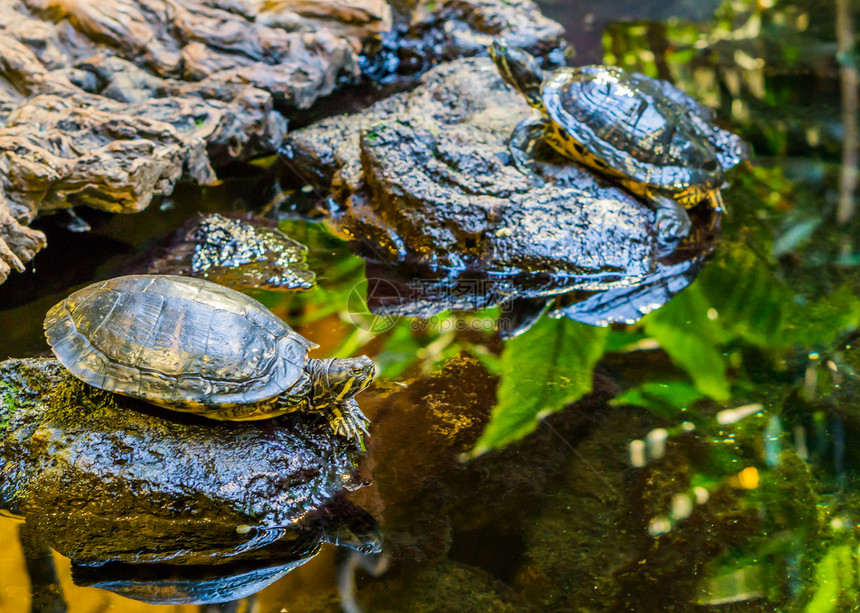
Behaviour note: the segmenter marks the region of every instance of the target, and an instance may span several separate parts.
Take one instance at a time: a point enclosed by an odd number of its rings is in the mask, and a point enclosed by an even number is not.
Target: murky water
[[[260,293],[257,297],[305,336],[320,344],[316,357],[370,354],[382,369],[375,386],[358,399],[373,425],[361,471],[373,484],[348,496],[377,519],[385,536],[384,557],[390,568],[379,577],[349,566],[348,556],[330,547],[265,590],[224,610],[255,611],[338,611],[338,574],[355,577],[355,600],[367,611],[854,611],[859,600],[857,453],[851,444],[860,429],[860,222],[842,161],[856,146],[858,111],[840,88],[858,62],[857,49],[839,51],[836,7],[825,2],[627,3],[577,1],[545,4],[546,13],[564,23],[582,61],[605,61],[671,80],[718,111],[719,120],[754,145],[753,162],[732,172],[724,198],[731,211],[715,254],[692,286],[637,324],[601,329],[545,317],[524,335],[504,343],[492,329],[500,310],[445,313],[426,321],[368,312],[364,301],[378,289],[346,245],[317,224],[287,219],[281,229],[311,248],[309,262],[318,275],[318,288],[299,294]],[[269,199],[265,175],[232,178],[207,191],[181,185],[169,205],[130,218],[84,213],[94,231],[78,235],[44,219],[50,247],[35,259],[35,272],[13,276],[0,290],[0,358],[43,354],[42,319],[49,305],[90,280],[119,274],[161,233],[175,228],[197,211],[257,209]],[[26,611],[33,596],[15,520],[2,520],[0,610]],[[60,591],[69,611],[206,610],[197,606],[154,607],[72,582],[68,560],[54,554]],[[858,22],[860,6],[846,0]]]

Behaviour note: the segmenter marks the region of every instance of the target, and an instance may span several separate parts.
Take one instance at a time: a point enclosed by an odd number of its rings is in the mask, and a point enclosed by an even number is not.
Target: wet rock
[[[445,561],[438,564],[418,569],[406,576],[384,581],[374,587],[374,593],[367,595],[362,594],[367,602],[367,609],[381,613],[394,613],[398,611],[409,610],[418,613],[481,613],[489,611],[496,613],[536,613],[542,609],[530,604],[515,590],[489,573],[479,568],[457,562]],[[323,609],[313,609],[314,613]]]
[[[308,180],[323,188],[330,188],[337,203],[336,224],[373,259],[423,265],[431,269],[474,270],[497,275],[547,275],[566,278],[569,287],[601,288],[628,285],[654,271],[659,247],[653,228],[654,214],[648,207],[622,190],[601,181],[586,170],[560,160],[548,151],[539,152],[542,173],[549,179],[544,187],[535,187],[513,167],[506,144],[514,126],[530,110],[522,98],[503,83],[490,59],[476,58],[452,62],[427,73],[416,91],[391,97],[358,114],[331,118],[290,134],[279,152]]]
[[[0,362],[0,410],[2,417],[0,504],[6,511],[26,517],[28,524],[59,552],[81,565],[111,562],[204,564],[260,548],[283,537],[283,529],[311,516],[342,489],[362,486],[353,475],[356,450],[336,439],[325,422],[294,416],[259,422],[227,423],[179,416],[86,386],[51,358]]]
[[[543,16],[536,4],[528,0],[501,1],[497,0],[422,0],[415,2],[393,2],[395,6],[404,16],[382,40],[382,49],[372,56],[365,58],[364,72],[383,81],[402,75],[412,74],[426,70],[439,63],[476,55],[486,55],[486,49],[493,40],[500,39],[509,44],[530,50],[533,54],[545,58],[548,67],[563,63],[563,26]]]
[[[293,240],[278,230],[276,222],[249,213],[236,217],[214,214],[191,220],[151,254],[143,256],[151,260],[147,265],[134,267],[136,272],[142,271],[148,274],[169,274],[201,277],[235,289],[242,288],[277,290],[300,290],[313,288],[316,275],[306,267],[307,247]]]
[[[689,211],[693,223],[690,236],[668,256],[658,260],[654,270],[634,284],[597,291],[575,290],[555,297],[550,301],[549,316],[557,318],[563,316],[589,325],[604,326],[614,323],[633,324],[649,313],[662,307],[673,297],[691,284],[714,251],[721,235],[721,218],[706,202]]]

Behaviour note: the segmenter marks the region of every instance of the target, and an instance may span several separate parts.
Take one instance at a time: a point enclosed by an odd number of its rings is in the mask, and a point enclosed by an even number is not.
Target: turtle
[[[509,148],[515,166],[535,182],[542,183],[534,163],[534,147],[541,139],[564,156],[576,160],[648,201],[656,210],[657,234],[668,243],[677,243],[689,233],[691,222],[685,210],[707,199],[718,213],[725,211],[720,194],[724,172],[749,156],[747,146],[740,138],[711,124],[713,113],[670,83],[614,67],[597,65],[559,68],[552,72],[543,72],[536,58],[524,50],[495,40],[488,49],[503,79],[521,93],[536,112],[519,122],[512,133]]]
[[[73,375],[96,388],[136,398],[167,409],[201,415],[211,419],[237,421],[266,419],[297,410],[324,415],[335,433],[352,439],[361,446],[368,421],[353,397],[370,385],[376,373],[375,364],[366,356],[343,359],[309,359],[308,351],[319,346],[301,336],[257,300],[231,289],[203,279],[181,276],[136,274],[101,281],[74,292],[49,310],[44,321],[45,334],[56,357]]]

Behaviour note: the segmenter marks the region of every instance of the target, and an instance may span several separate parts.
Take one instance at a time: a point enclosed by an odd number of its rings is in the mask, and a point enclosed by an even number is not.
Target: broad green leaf
[[[721,258],[705,268],[696,283],[712,310],[710,315],[716,318],[726,330],[757,346],[767,348],[791,346],[784,336],[783,324],[789,311],[793,306],[793,295],[774,274],[765,262],[743,245],[735,244],[725,249]]]
[[[605,349],[605,353],[622,353],[630,350],[634,347],[641,341],[648,339],[648,335],[634,328],[628,326],[620,330],[616,330],[610,329],[606,342]]]
[[[611,405],[636,405],[647,409],[655,415],[674,421],[681,419],[683,410],[703,396],[702,392],[695,387],[683,382],[658,383],[654,382],[649,382],[627,390],[612,400]]]
[[[561,409],[591,391],[594,366],[603,354],[608,330],[604,328],[595,328],[566,319],[542,318],[529,332],[506,343],[501,360],[501,379],[497,393],[497,402],[488,425],[470,455],[474,457],[489,450],[499,448],[524,436],[535,429],[542,418]]]
[[[827,613],[846,610],[843,606],[848,603],[856,603],[860,592],[858,586],[856,570],[857,562],[851,544],[845,543],[830,548],[816,566],[813,596],[805,608],[806,613]]]
[[[668,354],[674,363],[687,371],[699,392],[719,401],[727,401],[730,396],[729,385],[725,372],[726,367],[719,347],[724,339],[724,331],[720,325],[709,317],[710,309],[700,290],[698,285],[693,285],[673,299],[668,305],[644,318],[643,323],[646,332],[653,337]]]
[[[418,353],[428,341],[420,342],[415,333],[411,328],[411,320],[401,318],[392,330],[386,336],[383,342],[382,349],[374,358],[380,374],[389,379],[395,379],[408,369],[418,358]]]

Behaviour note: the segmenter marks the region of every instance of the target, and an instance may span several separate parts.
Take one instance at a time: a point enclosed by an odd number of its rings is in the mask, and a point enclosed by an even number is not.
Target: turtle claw
[[[369,436],[369,432],[366,426],[370,421],[363,413],[354,399],[350,399],[343,404],[340,408],[332,410],[329,419],[329,423],[336,434],[352,440],[362,449],[364,449],[362,434]]]

